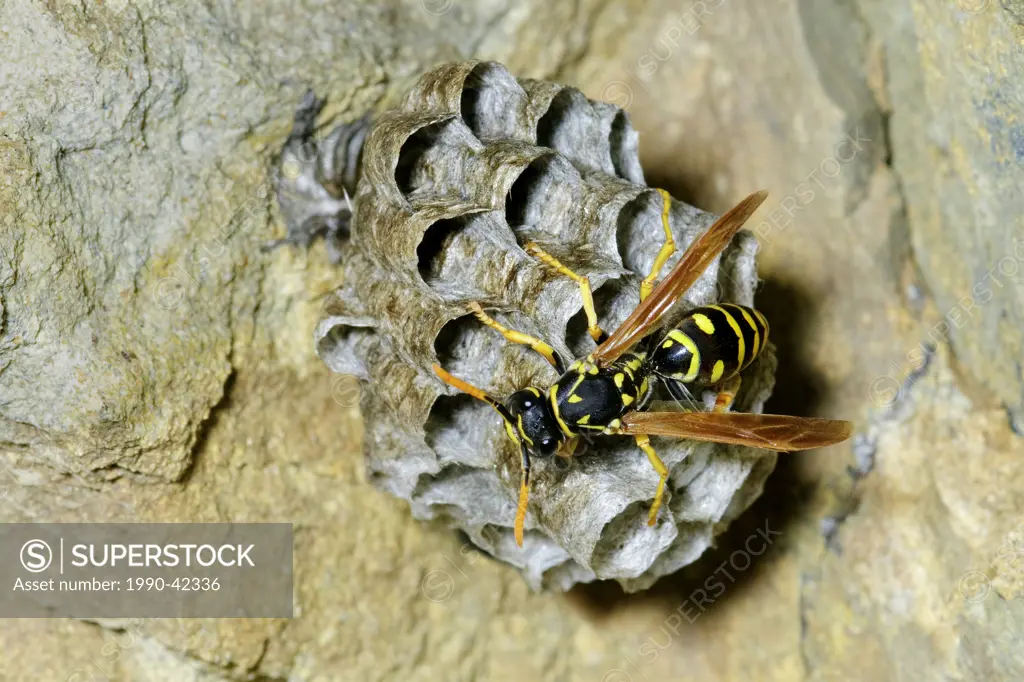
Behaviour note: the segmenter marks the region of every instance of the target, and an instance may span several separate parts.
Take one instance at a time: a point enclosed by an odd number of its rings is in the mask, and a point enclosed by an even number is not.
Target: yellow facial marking
[[[622,401],[624,406],[628,406],[634,402],[635,398],[628,394],[622,394]]]
[[[535,444],[525,433],[523,424],[522,415],[517,415],[517,426],[519,434],[527,443],[531,447]]]
[[[591,414],[586,414],[588,415],[585,415],[577,421],[578,426],[579,425],[585,425],[589,424],[591,418]]]
[[[691,317],[700,330],[709,335],[715,334],[715,327],[711,320],[706,315],[698,313]]]
[[[614,376],[614,382],[617,388],[621,389],[623,385],[625,378],[625,373],[616,373]]]
[[[717,360],[714,365],[711,376],[711,382],[714,383],[720,380],[724,372],[724,362],[721,360]]]
[[[753,346],[751,350],[751,357],[752,359],[757,356],[760,348],[760,337],[757,325],[746,309],[740,308],[741,313],[745,320],[753,331]]]
[[[575,394],[571,394],[568,399],[568,402],[572,404],[576,404],[577,403],[582,402],[583,399],[579,396]]]
[[[528,387],[527,390],[528,390],[536,396],[534,397],[540,397],[541,395],[540,391],[537,388],[533,387]]]
[[[520,440],[513,427],[511,423],[505,420],[505,426],[506,432],[508,436],[514,443],[519,444]]]
[[[549,397],[557,423],[558,423],[564,434],[571,437],[575,435],[561,417],[560,414],[557,398],[557,384],[553,384],[550,389],[549,393]]]
[[[711,307],[721,312],[725,317],[729,325],[738,338],[737,367],[743,367],[745,355],[745,343],[741,328],[736,320],[731,313],[724,308],[716,305]]]

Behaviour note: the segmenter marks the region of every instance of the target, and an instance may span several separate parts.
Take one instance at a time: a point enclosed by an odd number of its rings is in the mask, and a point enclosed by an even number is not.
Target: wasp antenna
[[[514,421],[510,412],[497,400],[489,395],[484,391],[452,375],[442,368],[438,363],[433,363],[432,368],[436,375],[445,383],[460,391],[488,404],[499,414],[509,427],[514,427]]]
[[[703,411],[703,407],[701,406],[685,384],[679,381],[669,379],[664,382],[665,387],[675,403],[684,411],[691,412]]]

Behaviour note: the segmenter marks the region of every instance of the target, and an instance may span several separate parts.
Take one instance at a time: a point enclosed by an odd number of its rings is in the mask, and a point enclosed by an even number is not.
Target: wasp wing
[[[779,451],[794,451],[822,447],[841,442],[850,437],[853,425],[849,421],[779,415],[723,412],[631,412],[622,418],[622,433],[629,435],[642,434],[686,438],[693,440],[742,445]]]
[[[690,288],[715,258],[720,254],[767,196],[767,191],[763,190],[750,195],[718,220],[702,235],[694,240],[670,273],[655,287],[651,293],[608,338],[601,343],[591,355],[599,366],[607,366],[627,351],[654,328],[660,320]]]

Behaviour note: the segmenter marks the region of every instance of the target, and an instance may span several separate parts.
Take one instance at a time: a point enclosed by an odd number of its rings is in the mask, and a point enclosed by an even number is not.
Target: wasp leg
[[[712,408],[712,412],[724,412],[729,411],[739,391],[741,384],[741,379],[739,373],[732,378],[724,382],[718,393],[714,407]]]
[[[645,435],[636,435],[635,438],[637,444],[646,454],[651,464],[660,476],[660,478],[654,500],[649,513],[648,525],[652,526],[656,524],[657,515],[661,505],[665,486],[669,473],[667,468],[650,444],[649,436]]]
[[[529,481],[531,464],[528,451],[525,444],[521,444],[521,482],[516,515],[514,525],[514,534],[516,542],[519,547],[523,547],[523,534],[529,494]]]
[[[558,447],[555,454],[559,457],[566,459],[572,458],[575,454],[579,446],[580,439],[578,436],[569,439],[561,443]]]
[[[649,274],[641,283],[640,294],[640,300],[644,301],[653,289],[654,283],[670,257],[675,253],[676,247],[669,223],[669,210],[672,199],[666,190],[658,189],[663,199],[662,224],[665,236],[665,241],[656,257]]]
[[[607,336],[599,325],[590,284],[588,277],[576,273],[544,250],[535,242],[529,242],[524,249],[530,254],[574,281],[579,285],[582,301],[588,324],[588,332],[596,343],[601,343]]]
[[[496,330],[507,340],[513,343],[528,346],[536,352],[543,356],[556,370],[560,375],[565,372],[564,363],[552,347],[536,337],[506,327],[489,316],[478,302],[474,301],[468,304],[469,309],[483,324]]]
[[[526,444],[522,442],[516,433],[511,414],[502,404],[480,389],[450,374],[439,365],[435,363],[432,367],[436,375],[445,383],[471,396],[488,404],[499,413],[505,424],[506,432],[513,441],[519,444],[521,451],[521,481],[519,497],[514,525],[514,534],[518,546],[522,547],[523,541],[523,530],[528,502],[531,462]]]

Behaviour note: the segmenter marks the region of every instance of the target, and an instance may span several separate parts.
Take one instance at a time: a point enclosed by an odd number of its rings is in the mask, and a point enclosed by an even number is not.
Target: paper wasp
[[[506,328],[486,314],[478,302],[468,306],[483,323],[499,331],[508,341],[529,346],[546,358],[562,376],[546,389],[531,386],[515,392],[503,403],[434,364],[434,371],[445,383],[490,405],[503,419],[507,435],[521,450],[521,486],[513,534],[521,547],[529,491],[531,456],[572,455],[582,435],[632,435],[660,477],[647,523],[655,524],[669,472],[651,445],[649,436],[666,436],[784,451],[810,449],[840,442],[851,436],[852,424],[846,421],[728,411],[738,388],[739,374],[764,348],[768,333],[768,322],[756,310],[727,303],[690,310],[673,329],[657,334],[658,324],[728,244],[768,195],[763,191],[750,195],[695,239],[663,281],[652,286],[675,248],[668,221],[670,196],[660,189],[664,202],[662,221],[666,240],[641,288],[641,301],[623,323],[608,336],[599,328],[589,283],[531,242],[526,250],[580,285],[590,335],[599,344],[590,354],[567,367],[551,346],[527,334]],[[718,387],[719,393],[713,411],[645,412],[658,381],[675,397],[686,393],[685,386]]]

